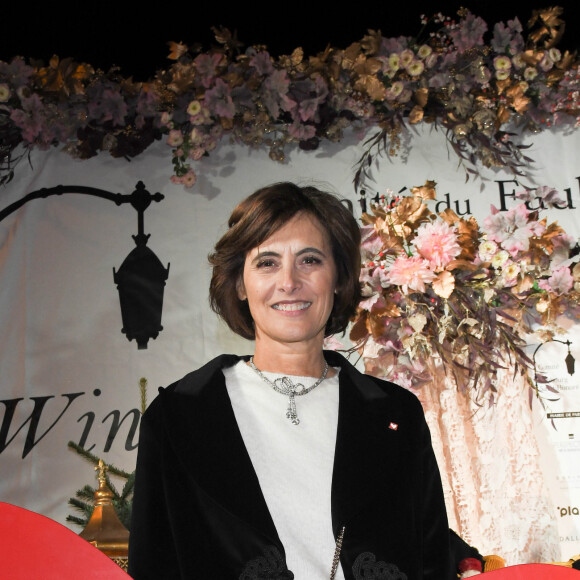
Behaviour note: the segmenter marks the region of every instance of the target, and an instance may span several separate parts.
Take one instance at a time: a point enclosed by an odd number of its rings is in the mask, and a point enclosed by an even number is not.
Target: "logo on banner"
[[[578,507],[573,507],[567,506],[569,507],[557,507],[557,509],[560,513],[560,517],[564,517],[573,515],[574,516],[580,515],[580,511],[579,511]]]

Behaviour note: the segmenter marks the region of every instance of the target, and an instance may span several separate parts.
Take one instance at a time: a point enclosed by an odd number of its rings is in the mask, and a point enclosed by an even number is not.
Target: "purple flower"
[[[314,125],[308,125],[295,121],[288,127],[288,132],[290,136],[300,141],[305,141],[315,136],[316,132]]]
[[[564,202],[559,193],[555,188],[547,186],[541,186],[534,190],[526,190],[516,193],[516,197],[524,201],[530,202],[537,198],[538,198],[548,207],[552,207],[556,204]]]
[[[94,97],[88,104],[89,120],[97,120],[103,122],[111,121],[118,126],[123,126],[125,122],[125,118],[127,114],[127,105],[122,94],[117,90],[108,87],[103,89],[99,96],[99,93],[93,95]]]
[[[194,61],[196,65],[197,72],[200,78],[202,84],[205,88],[209,88],[212,84],[216,75],[217,67],[220,63],[224,55],[217,53],[212,54],[201,54],[196,57]]]
[[[485,218],[484,223],[489,239],[500,244],[503,249],[514,255],[519,251],[525,251],[529,249],[529,239],[535,234],[531,224],[527,222],[529,213],[524,204],[520,204],[506,212],[500,212],[492,205],[492,215]]]
[[[10,117],[15,124],[22,130],[22,136],[25,141],[32,144],[41,133],[44,121],[43,110],[43,104],[39,96],[34,93],[29,98],[21,97],[22,109],[15,109],[11,111]]]
[[[449,35],[458,51],[462,53],[474,47],[483,45],[483,36],[487,29],[487,25],[483,19],[472,14],[468,13],[466,17],[461,21],[456,29],[450,31]]]
[[[509,21],[507,26],[501,22],[495,24],[491,41],[491,45],[495,52],[500,53],[508,52],[513,55],[521,52],[524,48],[524,41],[521,34],[522,30],[522,26],[517,17],[515,19]]]
[[[156,94],[152,91],[140,91],[137,101],[136,112],[137,114],[135,122],[137,128],[142,128],[146,118],[157,117],[158,115],[158,100]]]
[[[267,78],[263,84],[263,89],[262,100],[272,117],[277,118],[281,109],[284,111],[290,111],[296,107],[296,102],[288,97],[288,93],[290,81],[285,70],[274,70],[271,75]]]
[[[235,106],[231,97],[230,87],[221,78],[217,78],[213,88],[205,92],[205,105],[215,114],[225,118],[233,118],[235,113]]]
[[[16,57],[9,63],[0,61],[0,77],[4,80],[9,82],[13,88],[17,89],[28,84],[34,73],[34,68],[26,65],[24,59],[20,57]]]
[[[541,280],[538,284],[540,288],[549,292],[553,292],[559,295],[568,293],[572,288],[574,284],[574,279],[571,274],[569,267],[563,266],[554,271],[550,277],[546,280]]]
[[[314,79],[314,90],[315,94],[310,98],[302,101],[299,106],[299,113],[302,121],[306,121],[314,118],[319,107],[325,100],[328,95],[328,88],[324,79],[320,75],[316,75]]]
[[[250,66],[254,67],[260,75],[264,76],[271,75],[274,70],[272,60],[268,52],[262,51],[253,55],[249,62]],[[249,50],[248,53],[252,53]]]

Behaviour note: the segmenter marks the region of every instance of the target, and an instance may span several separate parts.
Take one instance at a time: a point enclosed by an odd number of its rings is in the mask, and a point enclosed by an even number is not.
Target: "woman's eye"
[[[304,259],[304,263],[307,264],[317,264],[321,263],[321,260],[318,258],[314,256],[306,256]]]
[[[260,260],[257,264],[257,268],[265,268],[272,267],[276,264],[273,260],[269,259],[262,259],[264,260]]]

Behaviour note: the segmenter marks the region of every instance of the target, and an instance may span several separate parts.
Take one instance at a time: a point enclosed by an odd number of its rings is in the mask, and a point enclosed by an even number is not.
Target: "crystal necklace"
[[[289,402],[286,417],[291,420],[292,424],[297,425],[300,423],[297,413],[295,399],[296,396],[304,395],[310,392],[322,383],[326,378],[329,366],[325,360],[325,366],[321,377],[313,384],[307,388],[300,383],[294,384],[289,377],[283,376],[273,381],[269,380],[255,365],[253,361],[253,356],[248,362],[252,369],[270,386],[277,392],[289,397]]]

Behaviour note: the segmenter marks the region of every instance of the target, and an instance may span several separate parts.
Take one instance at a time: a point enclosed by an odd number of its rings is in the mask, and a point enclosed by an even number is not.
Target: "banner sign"
[[[166,144],[158,143],[130,162],[104,155],[80,162],[57,150],[33,151],[30,166],[23,159],[12,182],[0,191],[0,211],[33,191],[62,184],[94,187],[129,194],[140,180],[151,193],[161,192],[165,199],[150,206],[144,216],[144,233],[150,235],[147,246],[170,268],[164,294],[161,332],[141,350],[121,332],[123,326],[114,274],[134,247],[138,227],[136,211],[128,205],[118,206],[108,200],[72,194],[32,200],[0,223],[0,426],[0,500],[30,509],[64,523],[72,511],[67,502],[83,485],[97,483],[93,467],[67,446],[70,441],[129,473],[135,466],[141,405],[140,380],[147,379],[147,403],[155,397],[158,387],[170,384],[222,352],[250,353],[253,344],[234,336],[210,310],[207,299],[210,273],[206,257],[225,228],[233,206],[260,186],[284,180],[319,186],[348,197],[357,216],[375,195],[420,185],[431,179],[437,183],[437,199],[432,203],[435,212],[450,208],[461,216],[474,216],[478,221],[489,215],[491,203],[501,212],[518,204],[514,194],[524,186],[551,185],[563,193],[565,201],[546,212],[549,221],[556,221],[576,239],[580,232],[580,131],[567,135],[555,132],[538,134],[528,154],[537,161],[532,180],[482,168],[482,179],[469,179],[448,148],[443,134],[420,129],[412,138],[412,148],[371,168],[364,195],[354,191],[352,179],[364,146],[353,134],[339,143],[326,143],[316,152],[293,151],[284,165],[271,161],[266,153],[235,145],[221,145],[197,166],[198,180],[192,190],[169,182]],[[536,354],[538,368],[553,377],[559,396],[545,407],[535,404],[539,438],[551,491],[565,558],[580,552],[580,335],[572,323],[569,347],[578,364],[574,375],[567,375],[564,360],[567,346],[557,343],[543,345]]]

